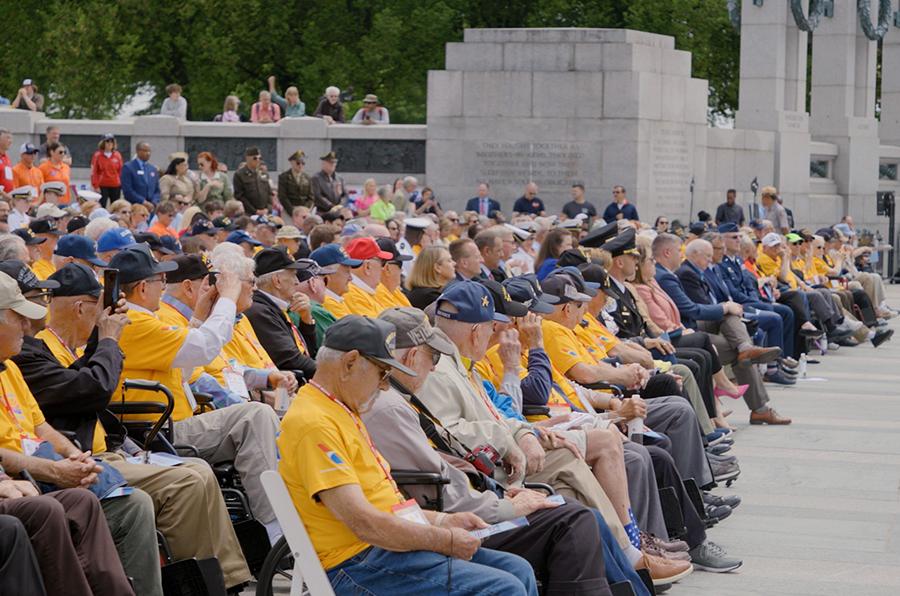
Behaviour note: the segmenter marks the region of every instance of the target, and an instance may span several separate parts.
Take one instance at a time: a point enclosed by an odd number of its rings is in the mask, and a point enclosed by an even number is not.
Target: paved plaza
[[[821,382],[809,381],[787,388],[768,388],[777,410],[795,421],[790,427],[748,427],[744,403],[734,404],[733,424],[739,426],[733,452],[740,460],[742,475],[731,489],[744,500],[734,515],[710,531],[710,538],[744,560],[744,568],[733,574],[718,575],[696,572],[669,593],[694,596],[807,595],[881,596],[900,593],[900,393],[900,337],[874,350],[870,345],[841,349],[808,368],[809,376],[827,379]],[[900,286],[886,286],[888,302],[900,305]],[[897,318],[890,322],[892,328],[900,329]]]

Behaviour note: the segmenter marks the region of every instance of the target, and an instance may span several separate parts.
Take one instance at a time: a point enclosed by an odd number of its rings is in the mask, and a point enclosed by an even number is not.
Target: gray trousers
[[[628,492],[632,510],[640,528],[659,537],[666,537],[668,534],[659,499],[656,479],[651,457],[646,448],[642,445],[628,441],[623,444],[628,487]]]
[[[651,429],[669,436],[672,446],[669,451],[682,478],[695,478],[699,487],[712,483],[713,479],[703,445],[697,418],[691,405],[681,396],[665,396],[647,400],[647,415],[645,422]]]
[[[698,321],[697,324],[699,329],[706,332],[711,335],[720,335],[724,337],[735,351],[743,351],[753,347],[753,342],[748,333],[745,325],[737,315],[729,314],[719,321]]]
[[[233,461],[247,495],[252,512],[255,518],[264,524],[274,521],[275,516],[260,482],[260,474],[266,470],[275,470],[277,464],[275,439],[279,428],[279,420],[273,409],[269,406],[260,402],[248,402],[201,414],[175,422],[173,428],[175,443],[191,444],[198,449],[200,457],[212,464]]]
[[[140,489],[135,488],[133,493],[127,496],[104,500],[100,502],[125,573],[133,579],[136,595],[163,596],[159,558],[156,534],[154,506],[151,497]]]

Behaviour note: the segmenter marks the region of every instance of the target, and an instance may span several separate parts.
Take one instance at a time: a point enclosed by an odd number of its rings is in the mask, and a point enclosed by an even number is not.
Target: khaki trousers
[[[150,495],[155,509],[157,529],[166,537],[173,556],[177,560],[195,557],[199,559],[216,557],[222,569],[226,586],[231,587],[250,580],[251,576],[235,533],[215,476],[208,464],[201,459],[189,458],[181,465],[170,467],[129,463],[121,456],[112,452],[97,455],[118,470],[131,486],[139,488]]]
[[[595,478],[591,470],[582,459],[577,459],[572,452],[565,448],[546,450],[545,465],[541,472],[528,476],[526,481],[549,484],[561,495],[577,500],[584,505],[598,510],[610,528],[620,546],[624,549],[628,548],[630,542],[622,524],[611,502]]]

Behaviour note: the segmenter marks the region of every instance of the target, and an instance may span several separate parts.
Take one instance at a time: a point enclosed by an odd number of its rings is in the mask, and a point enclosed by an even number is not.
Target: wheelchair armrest
[[[532,482],[524,482],[523,485],[524,488],[546,492],[548,496],[556,495],[556,492],[549,484]]]
[[[425,496],[425,504],[422,508],[438,511],[443,511],[443,485],[449,484],[450,480],[440,475],[440,473],[409,470],[395,470],[390,471],[393,477],[398,486],[433,486],[435,490],[436,495],[433,500]]]
[[[213,396],[207,393],[193,392],[193,395],[198,406],[199,412],[201,413],[215,409],[215,407],[213,404]]]
[[[618,397],[624,397],[626,391],[621,386],[601,381],[596,381],[598,382],[582,384],[588,389],[600,391],[600,390],[605,390],[610,391]]]
[[[527,405],[523,405],[523,415],[527,417],[528,416],[550,416],[550,408],[546,406],[533,405],[529,405],[525,404]]]
[[[150,430],[146,433],[142,447],[145,451],[150,449],[151,445],[165,424],[169,422],[172,413],[174,409],[174,397],[171,391],[164,385],[158,382],[139,379],[124,379],[123,384],[121,402],[110,401],[109,408],[112,412],[117,413],[121,416],[128,414],[161,414]],[[126,390],[156,392],[164,394],[165,403],[153,402],[130,402],[125,400],[125,394]]]
[[[155,414],[163,414],[166,410],[166,406],[158,402],[138,402],[131,401],[127,402],[110,402],[107,409],[117,415]]]

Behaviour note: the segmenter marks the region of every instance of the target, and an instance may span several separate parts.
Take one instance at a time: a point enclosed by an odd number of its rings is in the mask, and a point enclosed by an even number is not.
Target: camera
[[[465,456],[465,460],[471,464],[480,472],[487,476],[492,477],[496,468],[502,464],[502,459],[496,449],[489,445],[482,445],[477,447]]]

